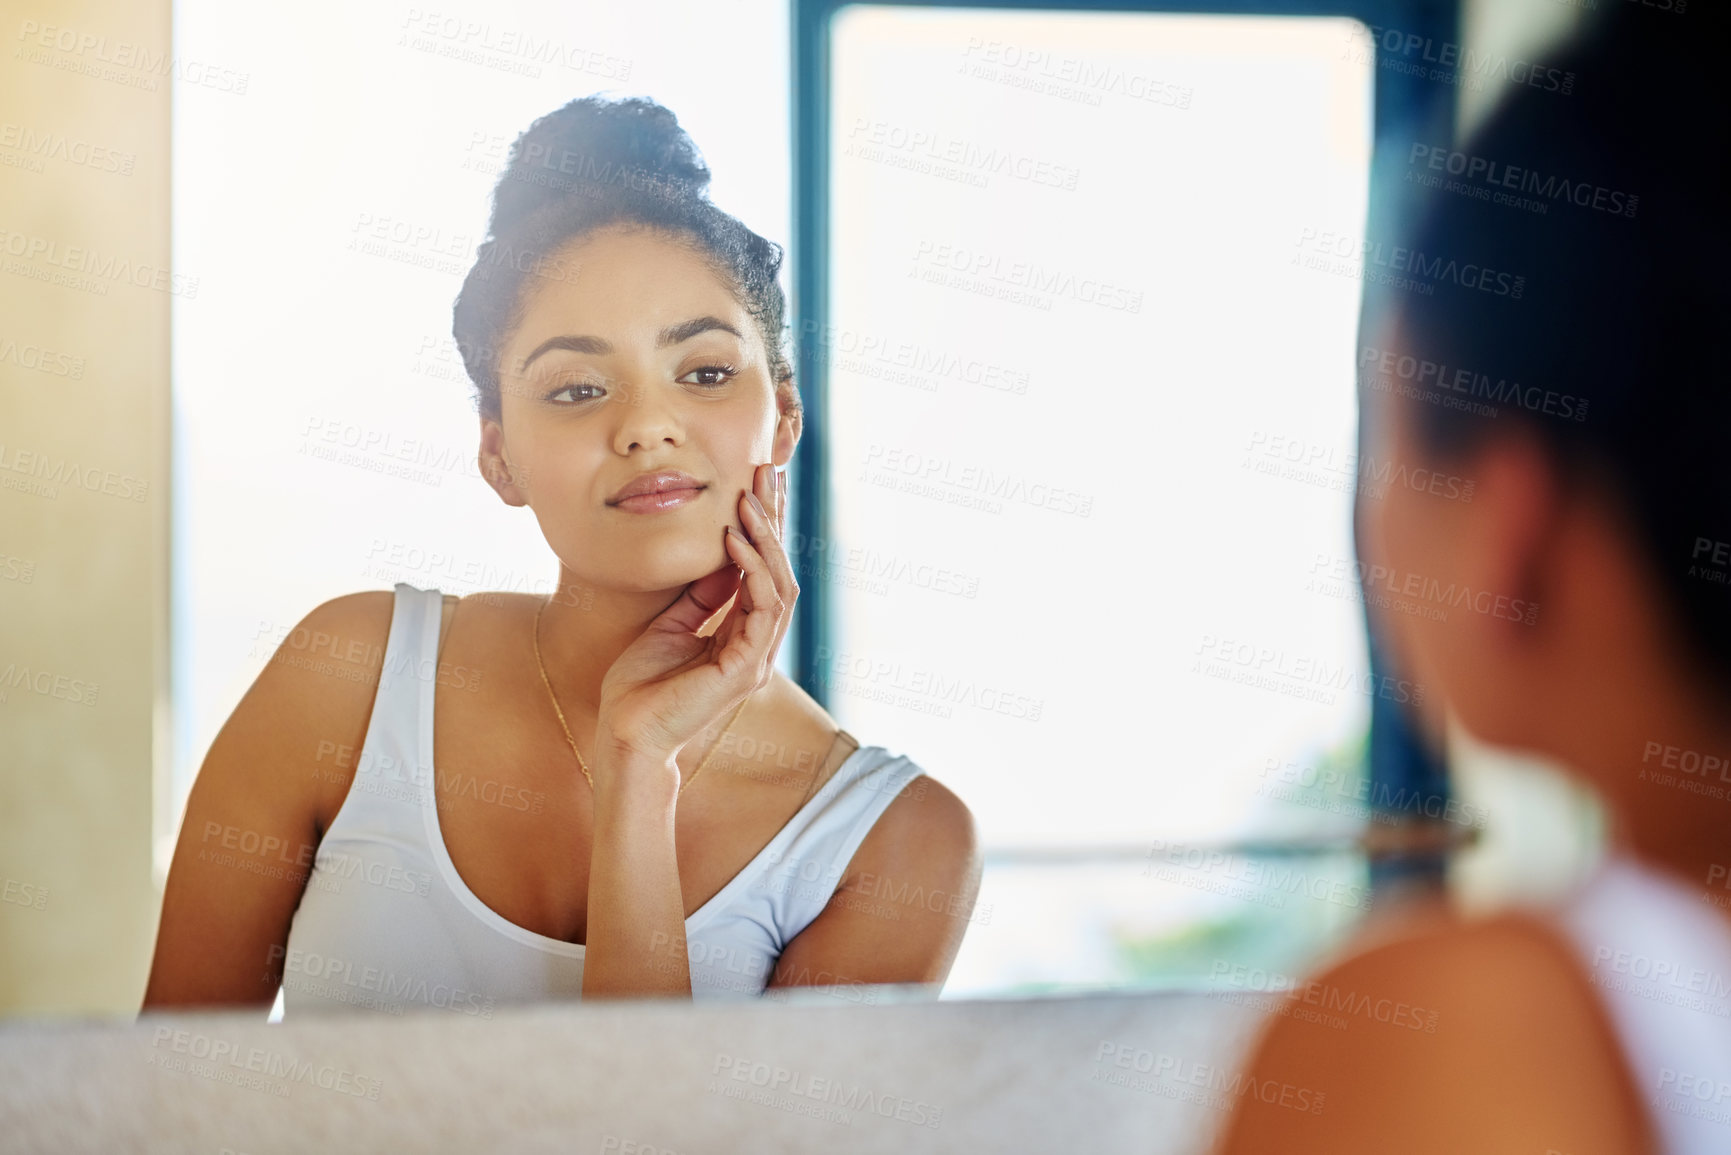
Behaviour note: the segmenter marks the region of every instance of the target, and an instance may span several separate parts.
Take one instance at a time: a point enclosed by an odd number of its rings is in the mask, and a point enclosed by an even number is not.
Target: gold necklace
[[[569,729],[546,672],[539,645],[539,624],[542,613],[551,600],[550,594],[537,611],[533,633],[535,655],[540,673],[563,731],[584,775],[593,790],[594,785],[592,776]],[[750,698],[749,693],[746,699],[740,703],[726,726],[690,776],[683,780],[676,793],[676,797],[696,778],[732,727]]]

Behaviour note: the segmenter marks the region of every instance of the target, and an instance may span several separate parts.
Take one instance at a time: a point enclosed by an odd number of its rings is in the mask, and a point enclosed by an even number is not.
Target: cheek
[[[722,479],[737,490],[749,488],[753,471],[758,465],[771,460],[774,434],[773,406],[742,405],[710,414],[703,427],[703,438],[707,453]]]
[[[577,435],[532,426],[515,432],[515,440],[510,442],[512,467],[538,518],[546,524],[574,525],[576,521],[598,514],[594,507],[604,500],[603,479],[612,475],[607,464],[608,446],[600,436]]]
[[[1414,507],[1411,491],[1397,484],[1389,484],[1382,500],[1373,501],[1374,539],[1376,555],[1372,560],[1386,575],[1392,575],[1397,582],[1404,579],[1404,575],[1415,572],[1415,550],[1420,533],[1420,523],[1426,511]]]
[[[1361,477],[1360,516],[1363,538],[1360,546],[1361,560],[1368,572],[1373,566],[1383,573],[1391,567],[1390,550],[1390,534],[1395,525],[1401,490],[1396,486],[1385,487],[1380,498],[1368,497],[1370,490]],[[1390,460],[1397,449],[1385,431],[1365,439],[1366,462],[1382,462]]]
[[[1420,455],[1416,454],[1407,424],[1408,415],[1401,411],[1392,399],[1384,397],[1374,411],[1374,425],[1367,451],[1369,468],[1388,471],[1389,480],[1376,484],[1377,497],[1366,499],[1367,552],[1373,553],[1363,560],[1386,568],[1382,572],[1400,577],[1423,569],[1414,551],[1423,539],[1424,530],[1435,510],[1427,495],[1400,481],[1407,471],[1424,466]]]
[[[565,500],[573,500],[592,495],[598,499],[605,497],[598,490],[598,479],[605,471],[606,446],[597,439],[569,439],[549,440],[536,448],[531,464],[533,471],[531,487],[549,491]]]
[[[1362,518],[1364,537],[1361,550],[1369,612],[1383,645],[1408,676],[1425,665],[1421,618],[1397,611],[1392,604],[1398,597],[1389,590],[1405,583],[1405,575],[1425,572],[1418,555],[1425,521],[1430,514],[1419,494],[1401,484],[1386,484],[1380,498],[1365,497]],[[1404,461],[1403,447],[1386,438],[1371,451],[1376,462]]]

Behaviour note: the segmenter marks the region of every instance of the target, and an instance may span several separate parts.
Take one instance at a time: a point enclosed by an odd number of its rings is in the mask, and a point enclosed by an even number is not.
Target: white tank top
[[[1664,1155],[1722,1155],[1731,1150],[1731,928],[1710,903],[1714,892],[1695,897],[1679,882],[1620,853],[1613,853],[1563,906],[1555,918],[1581,958],[1619,1036],[1629,1070],[1647,1107]]]
[[[389,635],[370,721],[350,789],[318,848],[287,939],[281,995],[284,1017],[305,1010],[378,1010],[399,1015],[406,1008],[431,1007],[486,1017],[505,1002],[580,998],[585,947],[534,933],[497,914],[469,890],[456,871],[440,831],[433,776],[433,712],[442,599],[441,591],[397,583]],[[782,951],[825,908],[854,853],[885,808],[923,769],[880,746],[858,747],[744,869],[684,923],[693,999],[750,998],[761,994]],[[532,797],[455,774],[439,787],[447,794],[474,794],[486,802],[529,810]]]

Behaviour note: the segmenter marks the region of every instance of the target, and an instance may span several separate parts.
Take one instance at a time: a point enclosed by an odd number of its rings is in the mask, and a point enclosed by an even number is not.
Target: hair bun
[[[591,96],[577,99],[537,119],[515,142],[495,191],[489,231],[494,237],[545,205],[575,196],[594,195],[599,186],[648,183],[691,196],[705,196],[711,175],[697,148],[671,110],[647,98],[630,97],[613,100]]]

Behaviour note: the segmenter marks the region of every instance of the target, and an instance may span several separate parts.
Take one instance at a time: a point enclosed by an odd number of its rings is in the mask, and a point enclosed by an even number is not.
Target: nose
[[[616,389],[614,395],[618,400],[618,424],[615,436],[616,451],[627,455],[634,449],[655,447],[665,443],[677,446],[683,443],[683,423],[677,409],[677,405],[669,390],[626,383]]]

